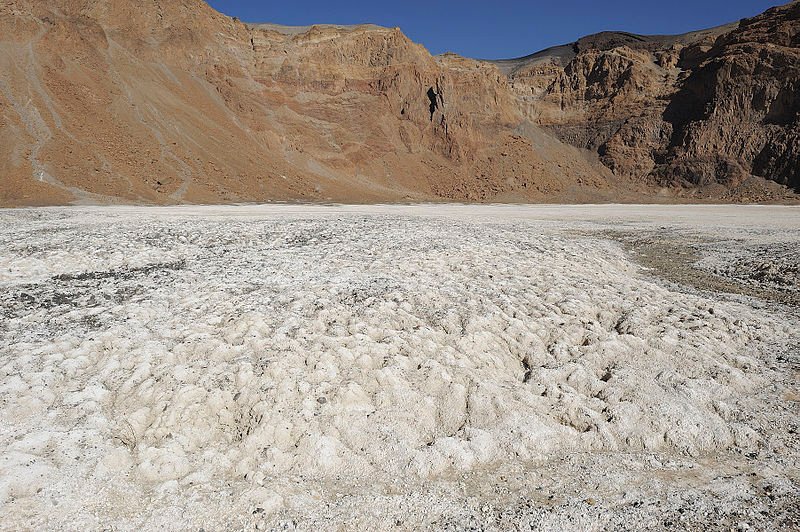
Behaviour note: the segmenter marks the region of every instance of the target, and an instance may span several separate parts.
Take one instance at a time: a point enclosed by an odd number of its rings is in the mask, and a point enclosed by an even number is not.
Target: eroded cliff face
[[[288,28],[272,25],[247,25],[214,11],[203,0],[11,0],[0,7],[0,204],[19,205],[88,202],[214,203],[277,200],[350,201],[643,201],[684,189],[705,197],[724,198],[752,174],[797,187],[797,3],[740,24],[677,37],[647,37],[615,33],[596,35],[522,59],[493,64],[452,55],[433,57],[399,30],[373,26]],[[744,199],[776,199],[785,191],[773,190],[770,195]]]
[[[796,3],[773,9],[756,18],[742,21],[738,28],[721,36],[708,51],[693,46],[683,63],[692,73],[680,84],[678,93],[670,101],[664,116],[673,127],[673,134],[665,162],[659,173],[661,178],[701,184],[715,180],[738,180],[749,173],[767,178],[800,190],[800,145],[798,141],[800,116],[800,3]]]
[[[606,166],[617,175],[662,186],[689,188],[716,186],[733,190],[754,175],[800,190],[800,152],[798,148],[798,83],[800,67],[798,36],[800,29],[800,3],[794,2],[739,23],[680,36],[642,36],[620,33],[607,33],[588,37],[571,45],[558,47],[518,60],[498,62],[498,66],[505,71],[526,115],[567,143],[596,152]]]
[[[64,203],[73,201],[222,202],[291,199],[354,201],[446,199],[457,200],[540,200],[563,195],[590,198],[610,193],[610,173],[588,154],[557,142],[526,122],[505,77],[492,65],[453,56],[434,57],[397,30],[372,26],[291,28],[266,25],[247,25],[217,13],[200,0],[130,2],[119,0],[16,0],[0,10],[0,71],[4,72],[0,86],[0,169],[5,177],[0,200],[8,204]]]

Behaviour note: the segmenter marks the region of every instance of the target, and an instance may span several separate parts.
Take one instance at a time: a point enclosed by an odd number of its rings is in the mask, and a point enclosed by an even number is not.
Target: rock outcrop
[[[690,49],[683,63],[691,73],[679,86],[679,91],[669,103],[664,117],[673,127],[673,136],[659,174],[663,178],[701,184],[713,180],[738,180],[743,175],[752,174],[770,179],[800,190],[800,3],[795,2],[783,7],[775,8],[756,18],[742,21],[738,28],[722,36],[707,50],[697,46]]]
[[[373,26],[289,28],[269,25],[247,25],[218,13],[199,0],[129,2],[121,0],[15,0],[0,8],[0,169],[3,179],[0,202],[8,204],[129,201],[162,203],[263,201],[271,199],[360,201],[445,199],[458,200],[541,200],[559,196],[592,198],[610,189],[609,172],[592,156],[558,142],[525,121],[505,78],[493,65],[452,56],[434,57],[397,30]]]
[[[27,205],[84,202],[210,203],[279,200],[338,201],[640,201],[673,196],[675,190],[700,190],[704,197],[722,198],[752,174],[797,188],[797,3],[740,24],[678,37],[646,37],[615,33],[602,34],[518,60],[493,63],[446,54],[435,58],[399,30],[367,25],[290,28],[266,24],[248,25],[214,11],[202,0],[9,0],[0,7],[0,205]]]
[[[800,77],[800,3],[793,2],[735,24],[679,36],[644,36],[622,33],[603,33],[520,59],[496,63],[506,73],[526,115],[569,144],[595,151],[608,168],[619,176],[663,186],[697,190],[720,188],[734,190],[755,175],[800,190],[800,153],[798,143],[798,81]]]

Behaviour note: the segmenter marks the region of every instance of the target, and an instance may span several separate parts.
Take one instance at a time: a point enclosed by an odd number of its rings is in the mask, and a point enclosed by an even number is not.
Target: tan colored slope
[[[190,11],[200,9],[205,5],[194,1],[190,7],[174,3],[167,13],[152,6],[133,9],[131,3],[83,2],[17,2],[18,11],[2,15],[3,35],[14,35],[16,42],[3,41],[4,121],[23,132],[17,144],[36,147],[31,157],[36,171],[51,188],[57,201],[72,192],[76,199],[94,200],[113,197],[145,201],[190,201],[229,195],[231,199],[257,177],[273,184],[277,193],[288,194],[290,189],[278,181],[279,160],[270,161],[269,171],[263,171],[241,154],[259,148],[264,140],[238,124],[216,88],[206,78],[204,71],[221,48],[211,29],[187,20]],[[38,182],[29,187],[31,179],[22,172],[17,190],[3,187],[7,202],[44,202]],[[209,9],[196,14],[212,27],[226,22]],[[1,160],[15,169],[15,160]]]
[[[443,199],[458,200],[529,200],[614,197],[615,178],[589,154],[564,145],[527,123],[505,78],[493,66],[456,57],[435,58],[397,30],[374,27],[314,27],[288,33],[272,26],[247,26],[216,12],[200,0],[153,0],[134,3],[123,0],[15,0],[0,6],[0,204],[20,205],[80,202],[232,202],[292,199],[358,201]]]
[[[594,151],[619,178],[661,185],[676,193],[769,201],[791,196],[790,187],[800,191],[800,98],[800,3],[795,1],[738,23],[678,36],[645,36],[610,32],[587,37],[573,44],[558,47],[523,58],[496,63],[508,75],[513,92],[527,118],[569,144]],[[789,188],[776,187],[764,180],[773,181]]]
[[[642,35],[619,31],[608,31],[586,36],[575,42],[552,47],[526,56],[512,59],[488,61],[497,65],[503,74],[513,76],[541,64],[552,63],[565,66],[579,54],[591,50],[607,51],[623,47],[638,50],[647,50],[653,52],[658,52],[671,47],[685,46],[702,40],[713,39],[736,28],[739,23],[732,23],[712,28],[676,35]]]

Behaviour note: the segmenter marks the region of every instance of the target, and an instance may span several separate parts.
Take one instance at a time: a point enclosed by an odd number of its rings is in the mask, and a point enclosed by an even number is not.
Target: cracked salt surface
[[[668,502],[677,493],[692,493],[686,518],[699,519],[702,501],[767,508],[760,519],[788,519],[777,505],[798,502],[797,367],[787,363],[800,343],[797,317],[787,310],[756,308],[741,301],[673,290],[636,266],[617,243],[584,233],[624,225],[629,232],[659,224],[680,231],[713,231],[734,234],[743,226],[754,239],[798,232],[797,210],[693,207],[275,207],[99,208],[0,211],[0,514],[0,528],[133,529],[384,527],[570,528],[623,526],[620,516],[635,515],[624,527],[670,526],[643,519],[633,501],[655,495]],[[538,498],[534,484],[549,486],[549,498]],[[778,499],[760,500],[766,482]],[[721,489],[712,483],[724,471],[729,478]],[[608,464],[616,464],[616,481],[608,483]],[[665,503],[648,518],[676,509]]]

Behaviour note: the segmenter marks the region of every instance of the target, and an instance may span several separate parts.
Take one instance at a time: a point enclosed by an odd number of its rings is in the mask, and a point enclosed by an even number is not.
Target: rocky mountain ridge
[[[749,173],[797,188],[795,86],[797,78],[797,2],[719,34],[701,32],[689,42],[653,42],[643,47],[612,34],[579,42],[568,55],[539,54],[517,68],[447,54],[435,57],[398,30],[374,26],[289,28],[266,24],[248,25],[214,11],[203,0],[149,0],[135,5],[123,0],[11,0],[0,7],[0,205],[83,203],[225,203],[275,200],[304,201],[667,201],[684,198],[783,200],[789,192]],[[763,94],[761,108],[740,102],[738,86],[725,73],[747,65],[750,79],[740,85],[753,102]],[[740,103],[751,110],[746,128],[729,128]],[[750,60],[752,55],[769,57],[771,71]],[[713,86],[713,96],[700,94],[705,85]]]
[[[734,188],[753,176],[759,176],[796,189],[800,188],[797,134],[799,110],[796,87],[800,78],[800,3],[796,1],[734,24],[679,36],[643,36],[611,32],[588,37],[573,44],[554,48],[525,58],[497,63],[506,73],[529,118],[567,143],[596,152],[606,166],[619,176],[685,189]]]

